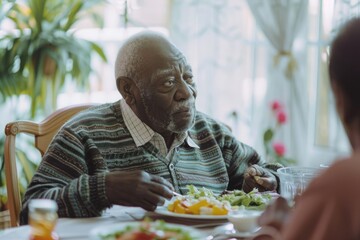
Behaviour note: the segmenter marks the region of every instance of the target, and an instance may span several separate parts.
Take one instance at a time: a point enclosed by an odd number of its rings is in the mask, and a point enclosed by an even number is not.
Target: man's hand
[[[257,223],[261,226],[269,226],[273,227],[279,231],[281,231],[287,220],[290,215],[291,209],[285,199],[281,197],[279,197],[270,205],[269,205],[259,218]]]
[[[106,180],[106,194],[111,204],[115,204],[129,206],[137,206],[149,211],[155,210],[157,206],[165,204],[165,199],[171,199],[173,195],[172,191],[174,190],[170,183],[161,177],[149,174],[143,171],[126,172],[118,171],[107,173]]]
[[[259,191],[271,191],[276,190],[277,186],[277,182],[275,177],[271,172],[266,169],[261,167],[261,166],[255,164],[247,168],[244,174],[244,178],[243,189],[246,192],[250,192],[253,188],[257,187]]]

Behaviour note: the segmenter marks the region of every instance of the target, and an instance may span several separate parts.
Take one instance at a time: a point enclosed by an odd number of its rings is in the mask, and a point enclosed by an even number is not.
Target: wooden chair
[[[6,134],[4,153],[4,158],[6,181],[6,185],[8,200],[8,206],[10,213],[11,227],[19,226],[19,217],[22,204],[20,195],[15,153],[16,151],[16,136],[20,133],[26,133],[34,135],[35,146],[40,152],[42,157],[47,149],[49,144],[61,126],[69,119],[77,113],[95,105],[93,104],[80,104],[62,108],[56,111],[43,120],[42,122],[38,123],[30,121],[15,121],[7,124],[5,128],[5,136]]]

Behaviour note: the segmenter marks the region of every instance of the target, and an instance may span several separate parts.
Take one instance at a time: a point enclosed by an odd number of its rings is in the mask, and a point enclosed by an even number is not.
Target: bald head
[[[115,65],[115,76],[118,88],[119,88],[119,82],[121,78],[128,78],[132,80],[137,84],[141,84],[144,77],[150,77],[153,70],[157,68],[158,59],[166,57],[177,58],[182,58],[183,56],[179,50],[164,36],[158,33],[150,31],[144,31],[134,35],[124,42],[118,53]]]

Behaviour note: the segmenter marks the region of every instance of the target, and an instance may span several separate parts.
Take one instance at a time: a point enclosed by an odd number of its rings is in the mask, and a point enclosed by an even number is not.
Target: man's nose
[[[196,91],[193,86],[189,85],[186,81],[182,80],[180,84],[179,84],[175,95],[175,99],[178,101],[189,99],[191,97],[196,97]]]

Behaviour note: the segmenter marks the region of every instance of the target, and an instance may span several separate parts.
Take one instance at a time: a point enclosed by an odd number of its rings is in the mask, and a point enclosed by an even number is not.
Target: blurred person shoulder
[[[344,179],[351,178],[349,179],[355,178],[359,179],[358,184],[360,184],[360,152],[356,152],[350,156],[340,158],[336,160],[335,161],[324,173],[324,177],[333,178],[339,178]]]
[[[341,195],[356,195],[359,200],[360,198],[360,192],[354,190],[359,187],[360,181],[360,153],[356,153],[352,155],[335,160],[333,164],[329,167],[323,170],[323,171],[310,185],[307,192],[303,194],[305,197],[308,193],[312,194],[316,192],[325,196],[332,196],[341,197]],[[337,196],[334,192],[342,193]]]

